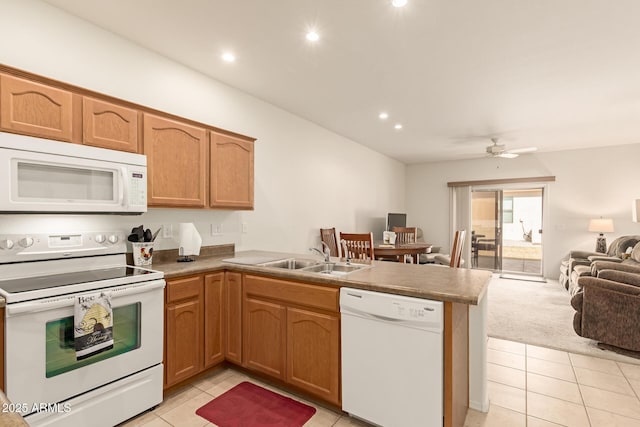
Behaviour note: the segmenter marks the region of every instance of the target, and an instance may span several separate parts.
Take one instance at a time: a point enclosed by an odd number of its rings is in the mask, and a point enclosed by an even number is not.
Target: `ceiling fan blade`
[[[507,152],[512,153],[520,154],[533,152],[537,151],[537,147],[527,147],[523,148],[510,150]]]
[[[504,153],[497,154],[496,157],[507,158],[512,159],[510,158],[515,158],[519,156],[517,153],[509,152],[502,152]]]

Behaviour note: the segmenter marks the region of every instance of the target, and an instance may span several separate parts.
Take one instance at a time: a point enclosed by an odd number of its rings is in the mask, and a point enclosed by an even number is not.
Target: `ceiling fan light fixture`
[[[398,8],[406,6],[406,5],[408,2],[408,0],[392,0],[391,4],[395,7]]]
[[[384,120],[388,119],[389,116],[387,112],[380,112],[378,117],[380,118],[378,119]]]
[[[403,125],[399,123],[398,123],[394,125],[394,129],[399,131],[400,130],[403,128]]]

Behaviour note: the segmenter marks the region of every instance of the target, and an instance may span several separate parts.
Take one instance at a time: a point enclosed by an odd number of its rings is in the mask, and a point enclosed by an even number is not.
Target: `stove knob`
[[[95,241],[98,243],[104,243],[106,239],[105,235],[101,234],[99,234],[95,236]]]
[[[12,249],[14,245],[14,243],[11,239],[0,240],[0,248],[3,249]]]
[[[119,239],[117,235],[113,234],[108,237],[108,241],[113,244],[117,243]]]
[[[23,237],[19,242],[20,246],[27,248],[33,245],[34,241],[34,239],[30,237]]]

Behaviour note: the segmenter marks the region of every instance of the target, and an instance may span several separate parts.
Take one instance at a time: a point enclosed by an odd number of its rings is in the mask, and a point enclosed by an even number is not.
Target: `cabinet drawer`
[[[326,287],[319,285],[314,285],[251,275],[246,275],[244,282],[244,291],[246,295],[253,295],[265,297],[294,304],[337,312],[339,305],[339,289]]]
[[[167,282],[167,298],[166,302],[169,303],[189,298],[198,297],[201,295],[203,284],[203,275],[193,276],[184,278],[169,280]]]

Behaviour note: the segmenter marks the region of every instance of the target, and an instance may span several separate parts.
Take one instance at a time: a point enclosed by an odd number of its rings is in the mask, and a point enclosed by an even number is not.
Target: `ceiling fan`
[[[486,147],[486,152],[490,157],[513,158],[517,157],[521,154],[537,151],[537,147],[529,147],[511,150],[506,150],[506,146],[503,144],[498,144],[498,137],[492,137],[491,140],[493,144]]]

